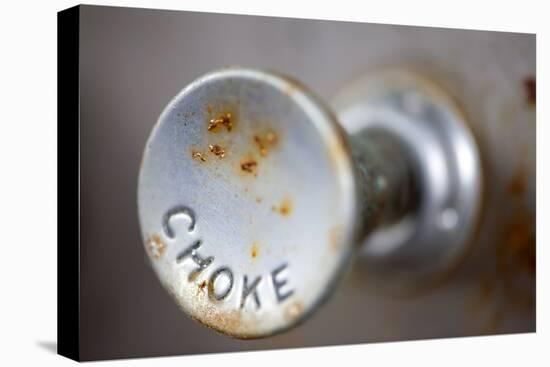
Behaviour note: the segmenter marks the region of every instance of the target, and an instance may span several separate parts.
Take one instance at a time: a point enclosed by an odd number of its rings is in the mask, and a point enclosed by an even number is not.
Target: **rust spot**
[[[166,248],[166,246],[161,239],[159,235],[155,234],[148,239],[147,243],[147,247],[150,253],[155,259],[159,259],[163,254]]]
[[[219,128],[224,127],[229,132],[232,130],[233,126],[233,115],[229,112],[228,112],[224,114],[219,116],[220,117],[210,119],[209,122],[207,129],[209,131],[214,131]]]
[[[255,198],[256,203],[261,203],[262,202],[262,198],[260,197],[256,197],[256,200]]]
[[[497,250],[497,270],[504,278],[508,278],[515,272],[524,271],[534,276],[536,269],[536,244],[533,221],[527,213],[518,213],[506,227],[503,240]]]
[[[285,197],[278,206],[273,206],[271,207],[272,211],[277,212],[283,216],[288,216],[291,214],[293,207],[291,198]]]
[[[517,170],[516,174],[514,175],[507,188],[507,190],[511,195],[518,196],[522,196],[526,192],[527,186],[527,175],[523,166]]]
[[[199,275],[200,273],[201,272],[194,271],[189,274],[189,280],[191,281],[195,281]]]
[[[534,77],[530,76],[524,79],[524,84],[527,104],[533,108],[536,104],[536,80]]]
[[[214,284],[213,282],[212,282],[208,282],[208,294],[211,300],[215,300],[214,293],[215,295]]]
[[[512,212],[512,216],[504,228],[502,240],[497,248],[497,269],[505,275],[512,271],[523,270],[535,276],[536,258],[535,254],[536,246],[535,223],[532,216],[525,206],[520,204],[518,208]],[[521,165],[507,187],[509,194],[521,200],[527,190],[527,181],[528,179],[525,166]]]
[[[207,282],[208,281],[204,280],[198,285],[197,294],[202,293],[203,293],[207,285]]]
[[[292,96],[296,90],[297,89],[297,85],[292,82],[293,81],[288,80],[289,83],[285,89],[285,93],[289,96]]]
[[[271,131],[266,134],[266,138],[267,142],[271,144],[275,144],[276,143],[278,139],[276,133],[272,131]]]
[[[340,226],[335,226],[330,229],[328,233],[328,241],[330,249],[336,252],[340,250],[342,243],[342,227]]]
[[[206,157],[200,152],[193,150],[192,149],[191,154],[192,158],[198,160],[202,162],[206,162]]]
[[[289,215],[292,209],[292,204],[289,200],[285,199],[285,200],[281,205],[279,208],[279,210],[280,214],[285,216]]]
[[[514,309],[529,309],[534,312],[535,294],[534,281],[536,270],[536,239],[534,222],[531,215],[521,205],[505,225],[503,232],[498,238],[498,242],[496,248],[494,273],[484,276],[480,282],[478,295],[471,305],[471,310],[478,312],[482,306],[491,307],[491,313],[484,332],[497,332],[503,320],[503,315]]]
[[[240,166],[242,171],[253,174],[256,174],[258,164],[256,160],[252,159],[246,159],[243,161],[241,161]]]
[[[214,104],[210,103],[206,105],[205,118],[205,125],[206,123],[208,133],[218,133],[234,131],[238,123],[239,117],[239,99],[231,99],[230,101],[226,101]]]
[[[254,135],[254,140],[257,146],[258,146],[259,152],[261,156],[266,156],[268,151],[267,150],[267,149],[263,144],[260,137],[258,135]]]
[[[301,315],[303,310],[303,306],[300,302],[296,301],[291,304],[285,308],[284,315],[287,320],[293,320],[300,316]]]
[[[205,318],[205,325],[215,330],[222,331],[231,335],[242,337],[246,336],[243,332],[243,325],[241,319],[241,315],[240,311],[221,312],[212,307],[206,307],[203,311]]]
[[[225,149],[220,146],[221,145],[215,144],[213,145],[209,145],[209,148],[210,152],[217,156],[220,160],[221,159],[225,157]]]
[[[269,149],[277,144],[278,140],[277,134],[273,131],[269,131],[264,134],[256,134],[252,137],[258,149],[260,156],[264,157],[268,155]]]
[[[250,338],[249,330],[251,325],[242,321],[242,316],[240,310],[225,311],[221,310],[216,306],[210,302],[204,303],[202,300],[197,302],[195,308],[197,312],[193,314],[189,314],[194,320],[199,322],[205,326],[210,328],[218,332],[222,332],[238,338],[245,339]]]
[[[201,297],[197,297],[194,307],[195,312],[189,314],[194,320],[213,330],[241,339],[247,339],[252,338],[255,333],[256,325],[259,320],[247,318],[245,321],[242,316],[242,310],[240,309],[226,311],[219,308],[219,305],[212,303]],[[167,290],[175,297],[173,289]],[[209,287],[209,282],[205,282],[205,287]]]
[[[252,259],[255,259],[258,255],[259,250],[258,245],[257,243],[253,243],[252,247],[251,248],[251,255]]]

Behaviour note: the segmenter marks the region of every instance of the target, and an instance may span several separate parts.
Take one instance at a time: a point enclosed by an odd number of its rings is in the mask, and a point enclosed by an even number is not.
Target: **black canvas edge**
[[[76,6],[57,13],[57,119],[57,135],[58,139],[57,154],[58,171],[57,202],[58,206],[57,281],[57,353],[74,360],[80,360],[79,294],[80,284],[79,268],[80,232],[80,205],[79,200],[80,170],[79,154],[80,144],[79,97],[79,48],[80,6]]]

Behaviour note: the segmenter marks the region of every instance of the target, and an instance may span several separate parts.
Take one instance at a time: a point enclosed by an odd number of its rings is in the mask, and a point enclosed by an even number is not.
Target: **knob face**
[[[347,265],[358,231],[358,188],[349,150],[344,137],[333,116],[306,88],[284,77],[262,71],[240,68],[228,68],[208,74],[192,83],[179,93],[163,111],[146,144],[140,170],[138,189],[138,211],[144,245],[157,276],[181,308],[193,318],[218,331],[240,338],[262,337],[290,328],[311,313],[328,294]]]

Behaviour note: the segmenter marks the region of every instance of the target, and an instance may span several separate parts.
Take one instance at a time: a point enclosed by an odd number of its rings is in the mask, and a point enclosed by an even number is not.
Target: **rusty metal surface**
[[[355,83],[340,96],[338,117],[347,129],[346,133],[326,104],[305,87],[278,73],[242,67],[227,67],[201,76],[183,89],[164,109],[145,144],[138,180],[138,211],[145,250],[160,281],[185,313],[209,327],[234,337],[245,339],[264,337],[285,331],[304,321],[331,294],[353,251],[361,267],[373,271],[368,276],[384,289],[423,288],[463,257],[479,218],[481,178],[479,154],[463,115],[445,93],[426,80],[402,71],[379,72]]]
[[[81,300],[81,346],[84,359],[250,350],[535,331],[535,93],[535,35],[255,17],[83,6],[81,16]],[[380,293],[358,265],[352,268],[327,304],[306,323],[287,333],[263,340],[239,341],[216,333],[185,316],[164,291],[143,258],[135,198],[143,143],[167,101],[198,75],[229,64],[250,65],[284,71],[302,80],[327,101],[342,87],[366,71],[387,65],[417,70],[437,81],[458,101],[469,120],[481,150],[485,182],[483,216],[471,251],[459,268],[433,288],[419,293],[398,296]]]
[[[247,339],[267,336],[290,328],[315,311],[318,305],[331,291],[349,261],[360,225],[358,191],[353,164],[344,136],[332,113],[309,91],[282,76],[247,68],[225,68],[204,75],[185,87],[165,108],[145,145],[138,185],[138,210],[143,240],[152,265],[160,280],[181,308],[189,315],[209,327],[232,336]]]

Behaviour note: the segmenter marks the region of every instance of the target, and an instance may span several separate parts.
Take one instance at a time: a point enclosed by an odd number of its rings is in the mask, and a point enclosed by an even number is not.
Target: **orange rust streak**
[[[293,209],[292,199],[285,197],[282,201],[279,206],[272,206],[272,211],[277,212],[283,216],[286,217],[290,215]]]
[[[225,149],[220,146],[221,145],[215,144],[213,145],[209,145],[209,148],[210,152],[217,156],[220,160],[221,159],[225,157]]]
[[[497,268],[503,276],[509,277],[511,273],[519,270],[523,270],[534,275],[536,270],[536,243],[533,224],[527,213],[523,213],[515,218],[508,225],[505,232],[504,240],[501,245],[497,248]]]
[[[162,240],[161,239],[159,235],[155,234],[148,239],[147,243],[147,247],[152,256],[156,259],[159,259],[163,254],[166,248],[166,246]]]
[[[526,99],[529,106],[535,106],[536,104],[536,80],[534,77],[530,76],[531,77],[527,77],[524,81],[524,85],[526,93]]]
[[[205,280],[203,281],[198,285],[197,294],[204,292],[205,289],[207,285],[207,281]]]
[[[252,137],[258,149],[260,156],[265,157],[269,153],[269,148],[273,147],[277,144],[278,140],[277,134],[271,130],[264,134],[256,134]]]
[[[201,153],[197,151],[193,150],[192,150],[191,154],[192,158],[198,160],[202,162],[206,162],[206,160],[205,156]]]
[[[251,256],[254,260],[258,255],[259,249],[257,243],[255,243],[252,245],[251,252]]]
[[[242,316],[240,310],[224,312],[217,309],[213,306],[202,306],[200,309],[201,318],[194,316],[192,316],[195,320],[212,329],[221,332],[240,338],[247,338],[246,325],[242,321]]]
[[[242,170],[249,173],[254,173],[257,167],[258,163],[254,160],[250,159],[252,160],[246,160],[240,163],[242,164],[240,165]]]
[[[526,192],[527,188],[527,175],[523,166],[516,172],[516,173],[508,185],[507,190],[511,195],[517,196],[521,196]]]
[[[289,202],[285,202],[280,206],[279,211],[282,214],[280,215],[286,216],[290,214],[291,210],[291,203]]]
[[[210,119],[207,129],[208,131],[212,131],[220,126],[224,126],[229,133],[233,128],[232,115],[231,113],[227,112],[227,113],[217,118]]]

